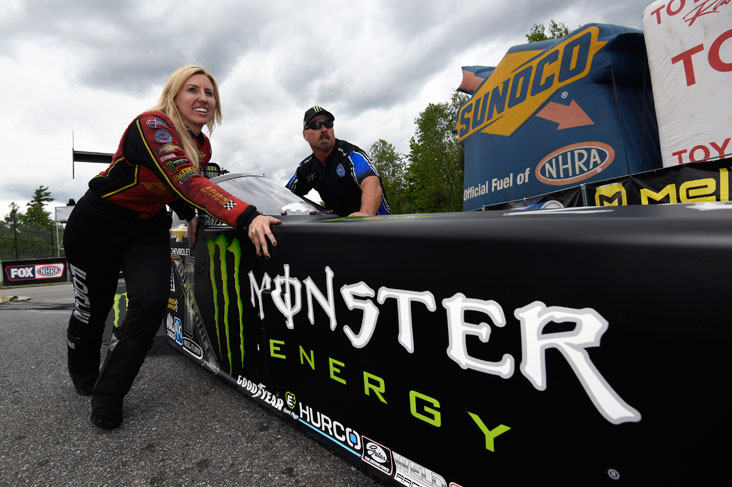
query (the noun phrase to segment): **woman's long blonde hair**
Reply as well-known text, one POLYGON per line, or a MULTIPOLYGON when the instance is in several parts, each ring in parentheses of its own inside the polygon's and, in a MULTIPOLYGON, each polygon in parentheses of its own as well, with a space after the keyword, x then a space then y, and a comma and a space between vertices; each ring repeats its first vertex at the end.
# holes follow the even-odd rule
POLYGON ((213 131, 215 126, 221 123, 222 118, 218 87, 214 77, 201 66, 193 65, 186 65, 175 70, 166 83, 164 87, 159 100, 152 110, 158 110, 163 112, 171 119, 180 138, 185 152, 191 162, 197 167, 199 167, 199 152, 195 143, 183 121, 178 108, 175 102, 175 98, 186 81, 192 76, 198 74, 204 74, 211 82, 214 89, 214 96, 216 103, 213 118, 206 124, 210 135, 213 131))

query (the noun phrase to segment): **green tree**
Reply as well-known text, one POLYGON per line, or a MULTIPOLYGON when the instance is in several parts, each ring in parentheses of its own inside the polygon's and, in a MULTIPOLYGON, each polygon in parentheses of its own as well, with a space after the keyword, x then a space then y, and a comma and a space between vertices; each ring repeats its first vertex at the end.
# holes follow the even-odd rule
POLYGON ((526 36, 528 43, 538 42, 551 39, 556 39, 564 37, 570 32, 567 26, 562 23, 557 23, 552 19, 550 21, 548 34, 546 31, 546 27, 542 24, 533 24, 530 31, 526 36))
POLYGON ((24 215, 20 211, 20 207, 14 202, 10 202, 10 213, 4 216, 4 220, 6 224, 13 224, 13 223, 17 224, 22 219, 24 215))
POLYGON ((44 207, 46 203, 48 203, 54 200, 48 187, 41 185, 34 192, 32 200, 27 203, 27 209, 23 219, 24 222, 29 224, 43 226, 48 226, 53 224, 53 221, 50 216, 50 212, 45 211, 44 207))
POLYGON ((0 221, 0 260, 6 259, 14 255, 13 250, 13 242, 12 227, 8 227, 7 223, 3 220, 4 221, 0 221))
POLYGON ((37 257, 47 257, 55 254, 56 247, 55 240, 54 223, 49 212, 44 209, 45 204, 54 200, 48 187, 41 185, 34 192, 33 198, 27 203, 25 215, 22 219, 26 233, 25 237, 23 240, 25 244, 24 248, 27 253, 37 257))
POLYGON ((405 197, 405 189, 406 157, 397 151, 395 147, 384 139, 380 139, 371 146, 369 153, 372 161, 378 170, 382 180, 382 184, 393 214, 403 213, 407 211, 405 197))
POLYGON ((53 199, 47 186, 39 186, 35 191, 31 200, 27 204, 25 213, 21 212, 19 206, 13 202, 10 206, 10 213, 5 216, 3 225, 0 225, 0 259, 31 258, 41 258, 56 255, 56 228, 49 212, 45 210, 44 206, 53 199))
POLYGON ((20 246, 18 238, 21 231, 22 221, 24 216, 19 207, 15 202, 10 202, 10 213, 5 215, 3 224, 0 228, 0 260, 5 259, 17 259, 20 255, 20 246))
POLYGON ((428 105, 415 121, 417 127, 415 134, 410 140, 409 164, 405 177, 407 202, 407 212, 442 212, 462 210, 463 177, 464 171, 464 150, 458 139, 455 129, 457 113, 461 105, 470 97, 466 94, 454 92, 449 102, 428 105))

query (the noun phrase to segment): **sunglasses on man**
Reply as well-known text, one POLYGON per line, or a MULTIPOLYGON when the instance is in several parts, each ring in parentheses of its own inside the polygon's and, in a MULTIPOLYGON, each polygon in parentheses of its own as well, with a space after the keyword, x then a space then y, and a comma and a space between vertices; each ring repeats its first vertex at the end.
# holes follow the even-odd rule
POLYGON ((314 121, 307 125, 306 129, 316 130, 320 129, 323 125, 328 129, 332 129, 334 124, 333 121, 327 121, 323 122, 319 121, 314 121))

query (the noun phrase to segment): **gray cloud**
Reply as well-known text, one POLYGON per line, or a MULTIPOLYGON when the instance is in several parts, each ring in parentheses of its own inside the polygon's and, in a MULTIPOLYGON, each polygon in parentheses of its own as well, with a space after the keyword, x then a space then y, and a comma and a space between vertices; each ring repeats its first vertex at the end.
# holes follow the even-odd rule
POLYGON ((461 80, 460 66, 497 63, 511 46, 523 43, 532 23, 563 22, 573 29, 583 23, 604 22, 640 28, 642 13, 648 3, 635 0, 559 0, 551 2, 532 0, 443 2, 419 0, 346 2, 327 0, 306 4, 275 0, 264 2, 176 0, 108 2, 92 0, 21 0, 0 9, 0 88, 14 96, 5 103, 7 112, 0 130, 14 141, 4 159, 12 162, 0 192, 0 216, 10 199, 23 206, 39 183, 49 186, 58 201, 80 196, 88 178, 102 168, 79 169, 76 180, 70 180, 70 132, 75 131, 78 149, 113 151, 125 126, 134 115, 153 104, 165 80, 176 67, 188 63, 202 64, 217 77, 223 96, 224 124, 212 137, 215 159, 233 170, 262 172, 284 179, 308 150, 300 133, 302 112, 310 105, 320 103, 336 112, 338 135, 366 148, 382 137, 406 152, 416 116, 430 103, 445 102, 461 80))

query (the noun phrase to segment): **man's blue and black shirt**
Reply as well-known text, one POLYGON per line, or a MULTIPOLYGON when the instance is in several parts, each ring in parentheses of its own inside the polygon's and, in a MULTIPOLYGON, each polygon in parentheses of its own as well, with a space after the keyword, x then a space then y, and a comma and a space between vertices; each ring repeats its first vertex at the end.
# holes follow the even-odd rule
MULTIPOLYGON (((311 189, 315 189, 320 195, 326 208, 341 216, 346 216, 361 209, 361 182, 368 176, 378 176, 381 183, 380 175, 364 150, 346 141, 336 139, 335 148, 322 164, 313 153, 300 163, 295 173, 286 185, 292 192, 304 197, 311 189)), ((382 215, 391 213, 382 184, 382 199, 378 214, 382 215)))

